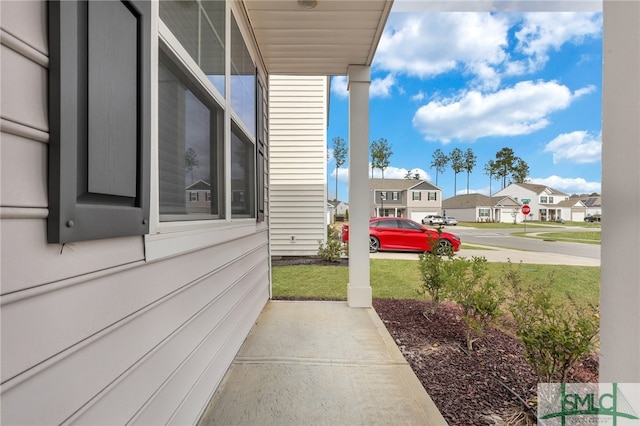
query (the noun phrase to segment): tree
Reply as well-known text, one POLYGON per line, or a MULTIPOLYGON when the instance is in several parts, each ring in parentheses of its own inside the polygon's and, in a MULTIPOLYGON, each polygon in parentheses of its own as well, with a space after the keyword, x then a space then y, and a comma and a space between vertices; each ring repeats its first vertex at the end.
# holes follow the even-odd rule
POLYGON ((371 178, 373 178, 373 174, 374 170, 378 165, 377 154, 378 153, 380 149, 379 142, 375 140, 373 141, 372 141, 370 145, 371 165, 371 178))
POLYGON ((497 165, 495 161, 491 160, 490 160, 485 164, 484 169, 485 174, 489 176, 490 180, 489 183, 490 183, 489 187, 490 191, 489 195, 491 198, 492 194, 492 190, 491 188, 493 177, 496 173, 497 169, 497 165))
POLYGON ((433 153, 432 158, 431 167, 435 168, 436 172, 436 187, 438 184, 438 177, 439 173, 444 173, 449 162, 449 157, 440 149, 436 149, 433 153))
POLYGON ((512 169, 516 159, 514 152, 511 148, 503 147, 496 155, 496 165, 497 171, 495 175, 502 180, 502 188, 506 188, 506 181, 512 169))
MULTIPOLYGON (((384 178, 384 170, 388 167, 390 163, 389 158, 393 153, 390 145, 385 138, 381 138, 377 141, 373 141, 371 145, 372 169, 377 168, 381 169, 382 175, 383 180, 384 178)), ((373 169, 372 171, 372 177, 373 175, 373 169)))
POLYGON ((526 162, 521 158, 515 155, 513 149, 506 147, 500 150, 496 155, 494 171, 493 175, 501 179, 502 179, 502 188, 507 187, 507 177, 510 177, 512 182, 523 183, 526 179, 529 173, 529 168, 526 162))
POLYGON ((466 169, 467 175, 467 194, 469 194, 469 177, 471 172, 475 166, 477 161, 477 158, 473 152, 471 148, 468 148, 465 153, 464 158, 464 165, 463 167, 465 171, 466 169))
POLYGON ((333 137, 333 156, 335 160, 336 164, 336 187, 335 198, 336 202, 339 199, 338 194, 338 176, 340 167, 345 164, 348 150, 346 143, 343 138, 339 137, 333 137))
POLYGON ((193 148, 189 147, 185 153, 185 171, 190 172, 191 181, 193 184, 193 168, 199 168, 197 157, 197 152, 193 148))
POLYGON ((412 170, 408 170, 404 177, 405 179, 409 180, 413 179, 418 180, 420 179, 420 176, 418 172, 413 172, 412 170))
POLYGON ((459 148, 454 148, 449 155, 451 166, 454 172, 454 196, 456 195, 457 187, 457 174, 461 172, 464 168, 464 155, 463 151, 459 148))
POLYGON ((526 162, 522 159, 518 157, 515 163, 511 172, 512 181, 516 183, 524 183, 526 179, 529 174, 529 168, 526 162))

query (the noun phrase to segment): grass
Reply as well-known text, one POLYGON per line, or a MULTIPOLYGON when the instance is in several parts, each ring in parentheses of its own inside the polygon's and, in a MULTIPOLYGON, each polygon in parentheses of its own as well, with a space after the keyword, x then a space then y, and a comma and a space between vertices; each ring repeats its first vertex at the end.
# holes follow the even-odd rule
MULTIPOLYGON (((273 266, 273 297, 347 300, 348 267, 341 266, 295 265, 297 266, 273 266)), ((546 279, 550 273, 554 274, 556 281, 552 291, 555 300, 567 300, 567 295, 580 304, 599 305, 600 283, 600 267, 520 264, 524 280, 535 283, 546 279)), ((374 298, 388 298, 424 300, 424 296, 416 292, 421 284, 417 260, 372 259, 370 265, 371 286, 374 298)), ((489 263, 489 272, 495 279, 499 279, 507 264, 503 263, 489 263)))
MULTIPOLYGON (((573 227, 592 228, 600 228, 600 223, 578 222, 566 222, 563 224, 552 222, 526 221, 527 230, 531 229, 562 228, 569 226, 573 227)), ((495 223, 487 222, 483 223, 479 222, 459 222, 458 226, 478 228, 479 229, 508 229, 521 230, 525 227, 522 222, 516 224, 510 223, 495 223)))
POLYGON ((567 242, 572 242, 594 244, 601 244, 601 231, 578 231, 574 232, 545 232, 532 234, 520 232, 510 234, 515 236, 548 240, 567 242))

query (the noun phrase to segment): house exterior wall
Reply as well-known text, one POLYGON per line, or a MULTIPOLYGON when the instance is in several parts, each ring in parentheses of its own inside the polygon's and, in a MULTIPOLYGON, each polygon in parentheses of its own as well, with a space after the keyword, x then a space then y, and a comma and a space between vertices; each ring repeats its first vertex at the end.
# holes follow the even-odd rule
POLYGON ((326 158, 327 98, 327 78, 310 76, 270 76, 270 190, 271 212, 270 222, 271 254, 275 256, 310 256, 317 255, 319 241, 326 241, 326 208, 327 201, 326 158))
POLYGON ((2 230, 0 303, 2 407, 0 424, 56 424, 75 421, 87 424, 195 424, 270 295, 270 269, 267 222, 248 220, 222 223, 206 229, 208 240, 200 236, 206 231, 189 224, 187 232, 175 224, 172 234, 159 231, 156 239, 134 236, 60 244, 47 244, 49 123, 47 107, 48 79, 47 3, 42 2, 1 1, 2 46, 0 146, 1 151, 0 226, 2 230))

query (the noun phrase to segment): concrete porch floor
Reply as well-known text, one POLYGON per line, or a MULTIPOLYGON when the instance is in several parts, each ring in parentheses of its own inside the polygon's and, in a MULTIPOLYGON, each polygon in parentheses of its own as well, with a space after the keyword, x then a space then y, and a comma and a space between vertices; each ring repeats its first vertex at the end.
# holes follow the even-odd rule
POLYGON ((270 301, 262 312, 200 420, 200 425, 446 425, 445 421, 404 358, 374 310, 369 308, 349 308, 345 302, 270 301))

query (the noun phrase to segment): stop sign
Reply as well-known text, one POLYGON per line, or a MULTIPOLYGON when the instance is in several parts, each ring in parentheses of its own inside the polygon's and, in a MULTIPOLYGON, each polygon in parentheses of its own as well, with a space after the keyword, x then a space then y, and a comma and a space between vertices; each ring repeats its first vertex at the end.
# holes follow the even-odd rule
POLYGON ((521 209, 522 213, 526 215, 530 213, 530 209, 529 205, 523 205, 521 209))

